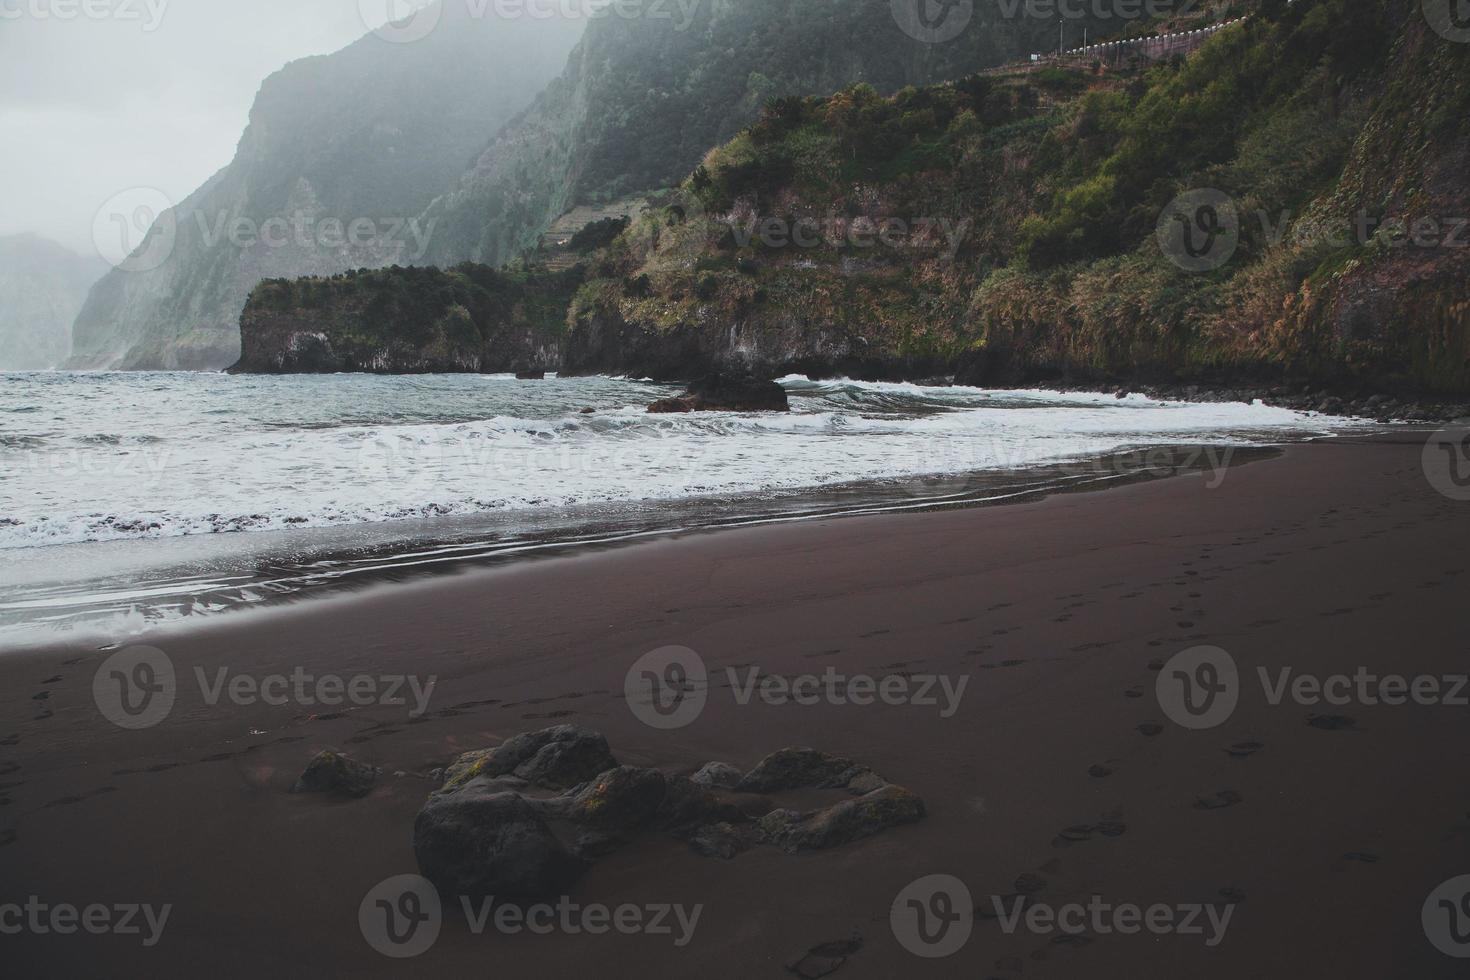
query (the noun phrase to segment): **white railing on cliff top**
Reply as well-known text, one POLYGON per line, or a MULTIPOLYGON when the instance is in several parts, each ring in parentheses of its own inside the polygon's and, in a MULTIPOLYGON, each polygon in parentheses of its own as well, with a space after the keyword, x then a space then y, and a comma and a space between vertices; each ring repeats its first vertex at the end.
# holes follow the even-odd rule
MULTIPOLYGON (((1242 16, 1229 21, 1191 31, 1099 43, 1063 51, 1062 56, 1095 54, 1099 56, 1119 54, 1131 51, 1140 51, 1147 56, 1158 54, 1161 58, 1185 50, 1190 50, 1202 43, 1210 34, 1242 22, 1248 18, 1242 16)), ((1049 55, 1032 54, 1032 62, 1039 61, 1049 55)))

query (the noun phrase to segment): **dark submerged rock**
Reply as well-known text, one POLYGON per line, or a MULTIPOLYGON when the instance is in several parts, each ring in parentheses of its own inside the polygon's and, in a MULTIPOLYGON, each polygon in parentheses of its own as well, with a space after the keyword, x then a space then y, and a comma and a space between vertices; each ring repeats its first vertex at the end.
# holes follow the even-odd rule
POLYGON ((313 758, 291 789, 291 793, 325 793, 353 798, 365 797, 374 786, 380 771, 378 768, 359 762, 333 750, 324 750, 313 758))
POLYGON ((649 405, 648 413, 681 413, 697 411, 721 411, 744 412, 768 411, 789 412, 789 403, 785 390, 774 381, 758 379, 752 376, 736 377, 715 374, 690 384, 688 391, 682 395, 657 401, 649 405))

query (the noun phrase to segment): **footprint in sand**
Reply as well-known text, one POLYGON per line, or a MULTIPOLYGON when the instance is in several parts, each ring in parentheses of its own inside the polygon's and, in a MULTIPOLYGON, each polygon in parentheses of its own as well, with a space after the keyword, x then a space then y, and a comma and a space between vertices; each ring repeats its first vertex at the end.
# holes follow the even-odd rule
POLYGON ((1144 693, 1141 687, 1136 686, 1123 692, 1125 698, 1134 699, 1142 698, 1144 693))
POLYGON ((1343 855, 1344 860, 1368 864, 1376 864, 1379 860, 1379 856, 1368 852, 1349 852, 1343 855))
POLYGON ((1096 824, 1075 825, 1059 831, 1053 842, 1053 846, 1063 846, 1092 840, 1099 836, 1110 838, 1116 838, 1126 833, 1126 824, 1117 819, 1106 819, 1096 824))
POLYGON ((17 834, 15 830, 11 829, 0 830, 0 847, 6 846, 15 842, 17 838, 17 834))
POLYGON ((1146 722, 1137 726, 1136 730, 1143 735, 1147 737, 1155 737, 1163 731, 1163 725, 1153 722, 1146 722))
POLYGON ((1356 720, 1349 716, 1339 715, 1325 715, 1313 714, 1308 716, 1307 724, 1320 730, 1331 731, 1356 730, 1356 720))
POLYGON ((1237 742, 1223 750, 1230 756, 1236 758, 1244 758, 1255 754, 1265 747, 1262 742, 1251 741, 1237 742))
POLYGON ((1196 798, 1195 809, 1211 810, 1228 808, 1243 802, 1244 796, 1235 790, 1221 790, 1211 796, 1196 798))
POLYGON ((1089 776, 1095 778, 1105 778, 1113 774, 1116 770, 1113 768, 1100 764, 1095 764, 1088 768, 1089 776))

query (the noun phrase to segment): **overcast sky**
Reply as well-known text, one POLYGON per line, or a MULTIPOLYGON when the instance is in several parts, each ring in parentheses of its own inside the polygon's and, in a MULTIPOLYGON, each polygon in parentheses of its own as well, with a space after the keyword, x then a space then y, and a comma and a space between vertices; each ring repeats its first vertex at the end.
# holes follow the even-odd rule
POLYGON ((79 252, 95 254, 92 232, 94 214, 112 195, 136 186, 155 187, 177 202, 231 160, 262 79, 293 59, 338 50, 367 32, 359 0, 0 0, 0 235, 24 231, 38 232, 79 252), (88 18, 81 12, 86 5, 105 16, 88 18))

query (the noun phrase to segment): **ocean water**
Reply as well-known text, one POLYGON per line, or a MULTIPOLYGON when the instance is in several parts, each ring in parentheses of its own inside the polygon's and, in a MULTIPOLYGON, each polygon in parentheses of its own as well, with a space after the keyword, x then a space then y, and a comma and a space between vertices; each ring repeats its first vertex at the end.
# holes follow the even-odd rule
POLYGON ((999 496, 1049 480, 1106 479, 1120 474, 1076 465, 1139 448, 1198 445, 1245 447, 1334 435, 1358 424, 1256 404, 1187 404, 1100 395, 784 379, 793 410, 789 415, 648 415, 645 405, 678 389, 635 379, 574 378, 527 382, 507 376, 235 376, 189 373, 85 374, 0 374, 0 640, 22 628, 70 629, 101 622, 142 624, 231 608, 372 570, 397 569, 601 537, 875 506, 904 506, 962 495, 999 496), (969 477, 960 491, 936 475, 969 477))

